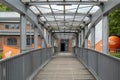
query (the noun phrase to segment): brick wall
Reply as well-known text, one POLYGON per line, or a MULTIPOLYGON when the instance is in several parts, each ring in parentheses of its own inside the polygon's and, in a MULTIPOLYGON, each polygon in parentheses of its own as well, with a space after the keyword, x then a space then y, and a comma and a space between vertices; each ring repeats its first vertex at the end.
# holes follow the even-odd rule
MULTIPOLYGON (((3 48, 3 45, 7 45, 7 40, 8 38, 16 38, 17 39, 17 45, 15 45, 15 47, 19 47, 20 48, 20 35, 16 36, 14 35, 13 36, 10 36, 10 35, 0 35, 0 51, 3 48)), ((5 29, 4 24, 7 24, 7 23, 0 23, 0 30, 16 30, 16 28, 13 29, 5 29)), ((40 38, 40 35, 38 39, 38 45, 41 45, 41 38, 40 38)), ((30 28, 29 25, 26 26, 26 30, 30 30, 30 28)), ((27 48, 31 46, 27 45, 27 48)), ((30 36, 27 36, 29 38, 30 36)), ((17 30, 19 30, 18 28, 17 30)), ((8 24, 9 24, 9 23, 8 24)), ((12 24, 12 23, 11 23, 12 24)), ((34 38, 34 37, 33 37, 34 38)))
MULTIPOLYGON (((16 38, 17 40, 17 45, 9 45, 12 46, 19 47, 20 49, 20 36, 0 36, 0 50, 4 49, 3 48, 3 45, 7 45, 7 39, 10 38, 16 38)), ((41 40, 39 36, 38 41, 38 45, 41 45, 41 40)), ((31 47, 29 46, 31 45, 27 45, 27 48, 31 47)), ((29 38, 29 36, 26 37, 29 38)))
POLYGON ((0 30, 4 30, 4 24, 2 23, 0 23, 0 30))
POLYGON ((69 43, 69 47, 68 45, 69 49, 68 48, 69 52, 72 52, 72 42, 73 42, 70 38, 69 43))
POLYGON ((59 39, 58 38, 57 43, 58 51, 57 49, 58 53, 61 49, 61 39, 59 39))

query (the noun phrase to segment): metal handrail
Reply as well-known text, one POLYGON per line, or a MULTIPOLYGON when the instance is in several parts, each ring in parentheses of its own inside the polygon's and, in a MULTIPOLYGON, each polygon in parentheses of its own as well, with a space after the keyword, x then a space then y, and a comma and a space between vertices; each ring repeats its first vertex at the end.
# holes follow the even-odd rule
POLYGON ((120 65, 120 59, 109 55, 110 54, 105 54, 94 50, 85 48, 75 47, 76 48, 72 48, 74 49, 74 53, 77 55, 78 59, 80 59, 83 63, 91 72, 95 76, 97 80, 120 80, 120 75, 119 77, 120 73, 120 67, 119 69, 120 65))
POLYGON ((26 80, 30 78, 34 73, 36 73, 37 70, 47 62, 45 61, 48 61, 52 56, 53 54, 54 56, 53 48, 44 48, 40 49, 34 49, 27 51, 26 51, 23 53, 9 58, 0 60, 0 80, 26 80))

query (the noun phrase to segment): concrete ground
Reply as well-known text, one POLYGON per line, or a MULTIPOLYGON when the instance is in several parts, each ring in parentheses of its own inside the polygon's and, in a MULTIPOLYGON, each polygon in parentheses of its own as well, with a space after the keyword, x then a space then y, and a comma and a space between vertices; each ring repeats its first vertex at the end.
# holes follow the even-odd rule
POLYGON ((58 53, 57 55, 53 57, 53 58, 36 76, 33 80, 96 80, 89 71, 85 68, 83 64, 76 59, 71 53, 58 53))

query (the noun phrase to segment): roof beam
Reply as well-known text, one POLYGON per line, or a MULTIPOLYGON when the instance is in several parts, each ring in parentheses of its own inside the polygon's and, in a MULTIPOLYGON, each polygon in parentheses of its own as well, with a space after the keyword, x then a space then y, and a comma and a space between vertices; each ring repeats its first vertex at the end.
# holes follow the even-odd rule
POLYGON ((50 2, 44 1, 38 1, 34 2, 29 2, 29 5, 99 5, 100 3, 100 2, 86 1, 81 1, 83 2, 79 1, 65 1, 67 2, 59 1, 48 1, 50 2))
MULTIPOLYGON (((63 23, 69 23, 74 21, 70 20, 66 20, 66 21, 61 20, 58 20, 54 21, 48 21, 48 23, 54 23, 58 22, 63 23)), ((74 20, 76 21, 73 22, 80 22, 82 20, 78 21, 74 20)))
MULTIPOLYGON (((57 16, 65 16, 63 15, 67 16, 71 16, 75 15, 75 13, 64 13, 66 14, 60 13, 55 13, 54 15, 57 16)), ((77 16, 85 16, 87 14, 83 13, 76 13, 76 17, 77 16)), ((54 14, 50 13, 45 13, 42 15, 47 16, 51 16, 54 14)), ((91 13, 90 15, 92 15, 91 13)))
POLYGON ((77 33, 79 31, 70 31, 72 32, 67 31, 63 32, 65 31, 58 32, 60 31, 52 31, 52 33, 77 33))

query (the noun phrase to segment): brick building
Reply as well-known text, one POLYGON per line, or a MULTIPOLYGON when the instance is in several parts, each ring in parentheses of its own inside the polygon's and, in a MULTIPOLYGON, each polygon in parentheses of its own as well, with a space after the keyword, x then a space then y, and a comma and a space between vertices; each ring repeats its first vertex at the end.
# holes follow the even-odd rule
MULTIPOLYGON (((20 15, 18 13, 14 12, 0 12, 0 50, 2 50, 3 46, 4 45, 8 45, 18 47, 20 47, 20 22, 19 24, 20 15)), ((34 42, 34 33, 33 35, 34 30, 32 26, 31 26, 29 22, 28 21, 26 28, 26 32, 27 36, 25 37, 27 37, 26 42, 27 48, 28 48, 32 47, 32 45, 34 42)), ((38 44, 41 45, 41 40, 39 35, 38 42, 38 44)))
MULTIPOLYGON (((20 47, 20 15, 18 13, 14 12, 0 12, 0 50, 2 50, 3 46, 4 45, 8 45, 18 47, 20 47)), ((69 51, 71 52, 73 46, 72 41, 73 40, 67 40, 57 39, 56 43, 54 40, 53 43, 54 41, 54 46, 57 46, 58 48, 57 52, 58 51, 69 51)), ((26 42, 27 48, 30 48, 31 46, 34 42, 34 33, 33 35, 34 30, 33 25, 30 24, 30 22, 27 22, 26 31, 27 37, 26 42)), ((47 37, 47 41, 46 41, 48 45, 52 45, 51 39, 49 38, 51 38, 49 33, 48 32, 46 36, 46 34, 44 35, 46 39, 47 37)), ((42 45, 42 41, 39 35, 38 41, 38 45, 42 45)), ((44 30, 43 31, 44 33, 44 30)))

